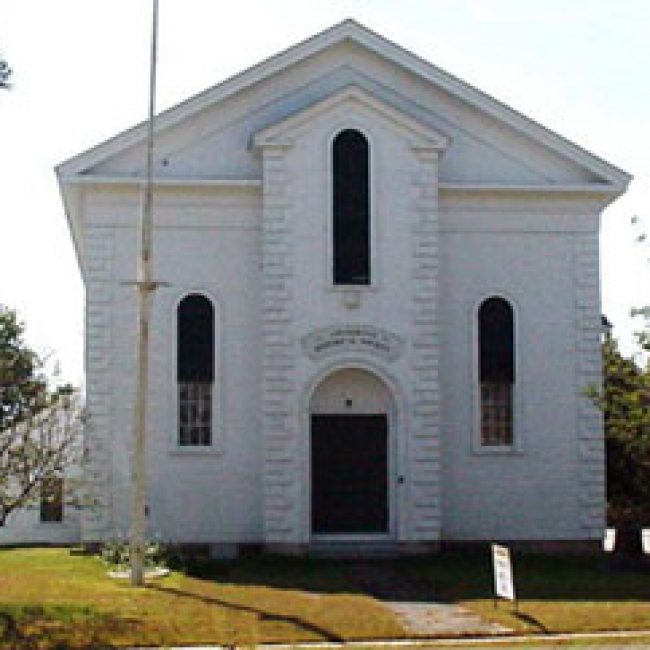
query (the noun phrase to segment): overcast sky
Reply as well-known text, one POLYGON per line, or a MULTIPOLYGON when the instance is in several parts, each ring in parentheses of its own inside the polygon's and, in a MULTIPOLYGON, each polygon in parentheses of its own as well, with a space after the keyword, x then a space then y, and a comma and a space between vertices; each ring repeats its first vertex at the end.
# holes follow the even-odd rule
MULTIPOLYGON (((615 324, 618 335, 628 342, 633 327, 627 315, 632 306, 650 302, 650 269, 641 246, 635 244, 629 218, 638 213, 650 227, 650 3, 646 0, 473 0, 341 0, 310 2, 289 0, 221 2, 217 0, 160 0, 159 110, 168 107, 345 18, 353 18, 634 175, 628 194, 604 213, 602 233, 603 310, 615 324)), ((79 383, 83 376, 83 288, 53 172, 53 166, 142 120, 146 115, 151 0, 0 0, 0 51, 14 70, 12 91, 0 93, 1 136, 0 141, 0 302, 17 309, 26 323, 29 341, 39 350, 58 357, 65 377, 79 383)))

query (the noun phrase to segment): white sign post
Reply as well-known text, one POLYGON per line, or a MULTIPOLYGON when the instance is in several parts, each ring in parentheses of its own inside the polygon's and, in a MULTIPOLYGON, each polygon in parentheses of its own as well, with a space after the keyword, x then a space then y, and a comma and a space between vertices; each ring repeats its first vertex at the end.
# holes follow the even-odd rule
POLYGON ((616 528, 605 528, 605 534, 603 540, 603 550, 607 553, 613 553, 615 549, 616 541, 616 528))
POLYGON ((517 605, 515 591, 512 567, 510 553, 507 547, 495 544, 492 544, 494 578, 495 608, 497 603, 497 599, 501 598, 512 601, 517 605))
POLYGON ((650 529, 644 528, 640 530, 641 538, 642 554, 646 555, 650 554, 650 529))

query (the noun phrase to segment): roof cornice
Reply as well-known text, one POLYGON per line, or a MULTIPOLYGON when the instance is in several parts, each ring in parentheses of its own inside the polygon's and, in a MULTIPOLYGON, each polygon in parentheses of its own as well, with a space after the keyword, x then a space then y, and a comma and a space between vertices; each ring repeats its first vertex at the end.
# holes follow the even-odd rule
POLYGON ((617 194, 617 188, 609 183, 560 184, 530 184, 463 182, 447 182, 441 181, 438 186, 441 191, 454 192, 479 193, 533 193, 556 194, 587 194, 604 195, 617 194))
MULTIPOLYGON (((167 177, 156 177, 151 180, 156 187, 201 187, 210 188, 241 189, 258 188, 262 186, 262 181, 258 179, 240 178, 242 179, 226 178, 167 177)), ((62 184, 68 186, 112 186, 144 188, 148 179, 142 176, 96 175, 89 174, 70 177, 61 180, 62 184)))

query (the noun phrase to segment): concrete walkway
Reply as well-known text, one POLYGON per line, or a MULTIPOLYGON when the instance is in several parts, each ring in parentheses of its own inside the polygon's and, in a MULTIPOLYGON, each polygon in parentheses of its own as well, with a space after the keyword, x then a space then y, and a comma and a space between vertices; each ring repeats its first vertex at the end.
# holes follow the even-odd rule
POLYGON ((483 636, 503 634, 511 632, 510 629, 495 623, 486 621, 474 613, 456 604, 436 603, 390 602, 384 602, 396 615, 405 629, 413 635, 422 636, 463 636, 470 635, 483 636))
POLYGON ((485 621, 476 614, 456 604, 440 602, 429 582, 393 569, 389 566, 375 563, 355 563, 348 572, 349 579, 359 590, 377 599, 394 612, 400 622, 409 633, 415 636, 466 636, 477 635, 484 636, 508 633, 512 630, 498 624, 485 621))

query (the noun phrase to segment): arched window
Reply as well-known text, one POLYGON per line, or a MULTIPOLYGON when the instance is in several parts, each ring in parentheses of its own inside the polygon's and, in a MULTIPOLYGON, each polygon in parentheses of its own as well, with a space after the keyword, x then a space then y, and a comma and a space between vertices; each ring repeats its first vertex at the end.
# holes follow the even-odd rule
POLYGON ((212 400, 214 377, 214 333, 215 329, 214 308, 210 300, 201 294, 189 294, 182 299, 177 309, 177 350, 178 414, 178 443, 182 446, 207 446, 212 444, 212 400))
POLYGON ((333 279, 334 285, 370 285, 370 210, 369 187, 369 147, 366 138, 358 131, 349 129, 339 132, 333 143, 332 181, 333 185, 333 279))
POLYGON ((512 308, 507 301, 499 297, 490 297, 481 304, 478 316, 479 380, 480 390, 480 441, 482 446, 509 446, 513 444, 513 399, 515 379, 515 359, 514 316, 512 308))

